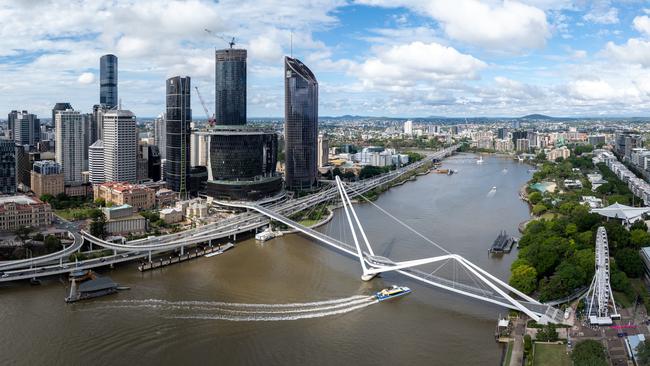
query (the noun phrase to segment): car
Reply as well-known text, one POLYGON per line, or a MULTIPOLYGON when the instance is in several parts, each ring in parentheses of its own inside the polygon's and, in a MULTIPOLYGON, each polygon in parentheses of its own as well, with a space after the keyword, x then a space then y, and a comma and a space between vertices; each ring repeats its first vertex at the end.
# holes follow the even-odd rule
POLYGON ((1 277, 0 275, 1 278, 5 278, 9 277, 9 274, 5 273, 4 274, 3 273, 1 277))

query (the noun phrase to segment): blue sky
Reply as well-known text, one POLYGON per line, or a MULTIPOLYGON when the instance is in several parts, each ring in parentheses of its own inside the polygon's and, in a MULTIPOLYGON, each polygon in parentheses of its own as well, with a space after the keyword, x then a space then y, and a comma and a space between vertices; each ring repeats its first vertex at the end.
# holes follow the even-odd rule
MULTIPOLYGON (((213 110, 214 86, 213 48, 228 46, 225 42, 205 32, 205 27, 225 36, 235 35, 239 47, 248 48, 248 113, 250 117, 283 116, 282 56, 290 53, 290 44, 293 37, 293 53, 312 69, 320 83, 320 115, 425 116, 518 116, 536 112, 559 116, 650 116, 650 3, 643 1, 530 0, 510 1, 488 0, 279 0, 165 1, 161 0, 67 1, 7 1, 0 2, 0 111, 3 115, 13 109, 26 109, 47 118, 54 103, 68 101, 78 110, 89 111, 99 100, 98 67, 100 55, 114 52, 119 58, 119 92, 123 106, 140 116, 154 116, 164 111, 164 79, 176 75, 189 75, 213 110)), ((193 112, 196 117, 204 114, 193 93, 193 112)))

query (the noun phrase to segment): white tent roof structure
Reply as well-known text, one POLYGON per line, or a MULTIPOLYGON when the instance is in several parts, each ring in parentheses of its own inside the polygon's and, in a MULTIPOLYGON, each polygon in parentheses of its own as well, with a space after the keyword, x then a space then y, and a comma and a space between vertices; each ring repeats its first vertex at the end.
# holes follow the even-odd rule
POLYGON ((650 207, 635 207, 623 205, 618 203, 615 203, 607 207, 602 208, 592 209, 591 212, 597 213, 601 215, 606 217, 620 219, 629 221, 633 221, 637 218, 650 211, 650 207))

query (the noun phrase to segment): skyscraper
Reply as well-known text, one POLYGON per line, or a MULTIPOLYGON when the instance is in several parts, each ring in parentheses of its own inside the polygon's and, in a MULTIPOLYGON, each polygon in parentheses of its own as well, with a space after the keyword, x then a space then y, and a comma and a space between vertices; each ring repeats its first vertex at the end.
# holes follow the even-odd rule
POLYGON ((215 54, 215 110, 216 124, 221 125, 246 125, 246 65, 247 51, 243 49, 231 49, 216 50, 215 54))
POLYGON ((15 147, 14 141, 10 139, 0 138, 0 194, 16 194, 16 170, 15 147))
POLYGON ((109 110, 104 115, 104 130, 103 134, 104 156, 104 179, 109 182, 122 182, 137 183, 137 140, 136 117, 131 111, 125 110, 109 110))
POLYGON ((65 185, 79 185, 83 183, 82 179, 82 175, 84 160, 84 128, 83 117, 80 112, 72 110, 57 111, 55 115, 55 131, 56 135, 55 140, 55 154, 56 162, 61 165, 64 176, 65 185))
POLYGON ((329 165, 329 141, 326 135, 318 135, 318 167, 324 167, 329 165))
POLYGON ((13 138, 17 145, 28 145, 34 148, 40 140, 40 121, 36 115, 28 113, 29 112, 23 110, 22 112, 16 111, 12 111, 10 114, 10 122, 13 127, 13 138))
POLYGON ((90 183, 95 184, 99 184, 105 182, 104 169, 104 145, 102 140, 97 140, 90 146, 88 150, 89 160, 90 183))
POLYGON ((100 104, 110 109, 118 105, 118 60, 116 56, 108 53, 100 58, 100 104))
POLYGON ((289 190, 301 190, 308 189, 315 185, 317 177, 317 158, 318 114, 318 83, 313 73, 299 60, 285 56, 285 122, 284 126, 285 140, 285 184, 289 190))
POLYGON ((60 111, 73 110, 73 108, 71 104, 66 102, 59 102, 57 103, 56 103, 52 110, 52 114, 51 125, 55 125, 55 116, 57 111, 60 111))
POLYGON ((166 159, 166 127, 165 114, 163 113, 157 117, 154 121, 154 143, 158 148, 161 161, 162 160, 166 159))
POLYGON ((191 82, 189 77, 183 77, 177 76, 168 79, 166 85, 166 149, 165 180, 169 188, 173 190, 181 193, 181 198, 187 195, 189 187, 190 161, 190 143, 191 127, 190 125, 192 117, 190 99, 191 82))

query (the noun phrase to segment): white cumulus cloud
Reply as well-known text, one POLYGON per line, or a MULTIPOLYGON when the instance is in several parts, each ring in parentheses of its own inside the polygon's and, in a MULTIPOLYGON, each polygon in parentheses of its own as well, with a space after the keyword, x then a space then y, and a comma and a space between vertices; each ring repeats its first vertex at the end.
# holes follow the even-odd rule
POLYGON ((95 81, 95 77, 93 73, 88 72, 84 72, 78 77, 77 81, 82 84, 90 84, 94 82, 95 81))
POLYGON ((545 12, 537 7, 515 1, 491 2, 484 2, 477 0, 454 0, 453 4, 446 0, 358 0, 358 3, 374 6, 393 7, 406 7, 437 20, 440 24, 446 35, 453 39, 475 45, 486 49, 504 51, 519 51, 523 49, 539 48, 545 45, 547 39, 551 36, 545 12))

